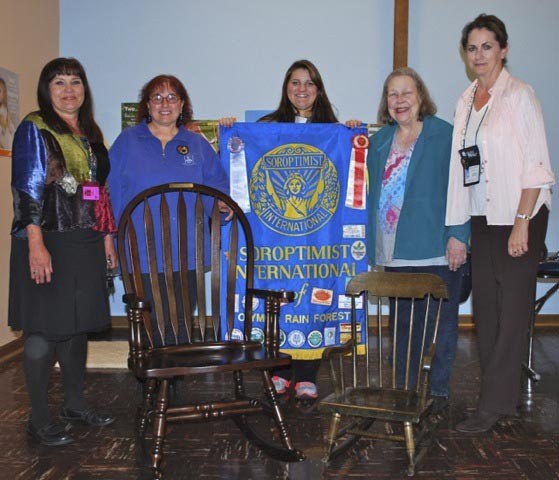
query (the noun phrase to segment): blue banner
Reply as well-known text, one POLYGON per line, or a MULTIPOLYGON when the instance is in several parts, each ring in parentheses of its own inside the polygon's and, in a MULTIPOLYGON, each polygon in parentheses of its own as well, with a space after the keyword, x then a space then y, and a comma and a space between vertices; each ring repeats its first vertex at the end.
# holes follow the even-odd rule
MULTIPOLYGON (((364 196, 364 191, 355 192, 353 186, 355 177, 355 158, 363 157, 363 151, 356 157, 353 145, 362 145, 366 129, 351 129, 339 124, 236 123, 232 128, 220 128, 220 158, 231 178, 231 195, 246 212, 254 234, 256 250, 255 288, 294 290, 296 294, 295 302, 282 307, 280 334, 281 349, 291 354, 296 359, 320 359, 324 347, 343 343, 350 338, 350 300, 343 294, 349 278, 368 270, 365 241, 366 209, 347 207, 349 197, 364 196)), ((264 304, 255 299, 252 338, 262 339, 264 334, 264 304)), ((359 305, 358 332, 361 340, 365 339, 365 310, 359 305)), ((235 335, 241 333, 243 319, 238 310, 235 316, 235 335)), ((239 273, 237 281, 243 283, 243 276, 239 273)))

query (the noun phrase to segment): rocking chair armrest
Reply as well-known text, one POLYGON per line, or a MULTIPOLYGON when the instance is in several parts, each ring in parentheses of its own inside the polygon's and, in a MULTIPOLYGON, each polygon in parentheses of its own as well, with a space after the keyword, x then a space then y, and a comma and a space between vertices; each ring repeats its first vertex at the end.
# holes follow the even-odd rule
POLYGON ((275 355, 279 354, 280 320, 280 310, 281 304, 293 302, 295 295, 293 291, 279 290, 269 290, 249 288, 247 292, 252 295, 257 297, 261 297, 265 299, 265 347, 268 354, 275 355))
POLYGON ((422 378, 421 383, 419 386, 419 392, 421 397, 425 401, 429 395, 430 375, 434 354, 430 350, 424 357, 422 369, 422 378))
POLYGON ((352 340, 350 340, 339 346, 328 347, 323 350, 322 359, 327 361, 331 360, 333 356, 340 355, 345 355, 351 352, 351 350, 354 346, 352 340))
POLYGON ((295 295, 293 291, 282 290, 278 290, 258 289, 253 288, 247 290, 255 296, 262 298, 266 298, 279 299, 281 303, 291 303, 294 299, 295 295))
POLYGON ((145 300, 141 297, 133 293, 123 295, 123 301, 127 307, 127 313, 129 329, 128 330, 129 355, 128 360, 128 366, 131 370, 140 365, 149 354, 146 344, 145 335, 143 324, 143 320, 144 312, 151 312, 151 303, 145 300))
POLYGON ((430 372, 432 364, 433 359, 433 355, 432 355, 428 353, 424 357, 423 365, 422 370, 426 372, 430 372))
POLYGON ((151 304, 149 301, 145 300, 141 297, 133 293, 128 294, 124 294, 122 298, 123 302, 130 308, 132 309, 147 310, 151 310, 151 304))
POLYGON ((355 346, 351 338, 350 340, 339 346, 326 347, 323 352, 322 359, 328 362, 330 378, 336 397, 340 397, 345 388, 344 377, 344 369, 342 360, 342 356, 350 353, 355 346))

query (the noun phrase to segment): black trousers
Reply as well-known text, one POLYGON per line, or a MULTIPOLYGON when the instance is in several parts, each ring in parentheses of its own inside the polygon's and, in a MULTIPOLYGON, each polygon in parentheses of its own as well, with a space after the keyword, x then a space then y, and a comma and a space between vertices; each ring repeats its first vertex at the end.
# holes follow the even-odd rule
POLYGON ((521 373, 521 365, 526 352, 529 321, 534 308, 535 294, 538 264, 545 240, 549 210, 544 206, 530 222, 529 229, 529 251, 520 257, 511 257, 508 253, 508 240, 513 226, 501 226, 487 225, 486 217, 472 217, 472 277, 473 313, 476 326, 481 370, 481 382, 478 409, 505 415, 514 415, 519 402, 521 373))

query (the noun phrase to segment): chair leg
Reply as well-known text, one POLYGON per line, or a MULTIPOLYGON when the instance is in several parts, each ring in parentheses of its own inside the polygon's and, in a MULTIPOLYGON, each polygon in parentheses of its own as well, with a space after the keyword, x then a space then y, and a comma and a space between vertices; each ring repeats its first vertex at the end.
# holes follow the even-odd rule
POLYGON ((154 471, 154 479, 162 479, 162 472, 161 467, 163 456, 163 445, 165 436, 166 424, 166 413, 169 401, 169 381, 165 379, 160 383, 156 405, 154 420, 153 447, 152 452, 152 467, 154 471))
POLYGON ((262 371, 266 395, 271 405, 271 412, 279 432, 281 441, 286 448, 290 450, 294 450, 287 428, 287 425, 284 419, 278 403, 275 389, 271 380, 270 372, 266 370, 262 371))
POLYGON ((362 438, 364 433, 368 431, 375 421, 375 418, 362 418, 340 428, 341 415, 335 412, 331 421, 327 439, 327 451, 325 456, 322 461, 326 463, 350 449, 362 438), (339 418, 337 421, 335 417, 336 414, 339 418))
POLYGON ((334 412, 332 416, 328 432, 327 441, 327 449, 325 457, 323 458, 323 462, 328 462, 334 449, 335 444, 336 436, 341 420, 341 416, 338 412, 334 412))
POLYGON ((153 407, 154 395, 156 388, 157 381, 154 379, 147 379, 143 384, 143 394, 142 403, 138 410, 138 433, 140 438, 144 438, 147 427, 148 421, 148 416, 153 407))
POLYGON ((406 444, 406 448, 409 460, 408 472, 408 476, 413 476, 415 473, 415 444, 413 430, 413 425, 409 422, 404 422, 404 431, 406 444))
MULTIPOLYGON (((266 396, 270 404, 269 410, 262 404, 262 409, 263 413, 269 413, 273 419, 280 436, 283 447, 279 447, 261 438, 252 428, 248 423, 245 415, 233 417, 234 421, 249 441, 258 447, 264 452, 275 459, 286 462, 295 462, 304 460, 305 456, 302 451, 294 448, 288 433, 287 427, 277 401, 275 390, 272 383, 269 371, 264 370, 262 371, 266 396)), ((244 395, 244 391, 241 384, 237 384, 237 395, 244 395)))
POLYGON ((233 374, 234 379, 235 391, 235 397, 236 399, 240 399, 245 398, 245 392, 243 380, 243 375, 242 371, 235 371, 233 374))

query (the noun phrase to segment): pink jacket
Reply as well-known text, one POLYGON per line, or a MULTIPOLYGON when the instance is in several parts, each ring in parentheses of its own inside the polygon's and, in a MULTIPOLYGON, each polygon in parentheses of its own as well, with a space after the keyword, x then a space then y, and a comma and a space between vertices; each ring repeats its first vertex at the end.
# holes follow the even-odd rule
MULTIPOLYGON (((551 168, 541 107, 531 86, 511 76, 504 67, 490 91, 489 109, 479 132, 478 140, 484 153, 481 159, 485 169, 486 193, 486 214, 488 225, 513 225, 522 190, 554 185, 555 181, 551 168)), ((463 170, 458 152, 462 147, 462 141, 473 91, 477 84, 477 79, 466 90, 458 100, 455 113, 447 202, 446 225, 461 225, 469 219, 469 188, 463 186, 463 170)), ((542 187, 533 212, 534 216, 544 203, 551 210, 551 189, 542 187)))

